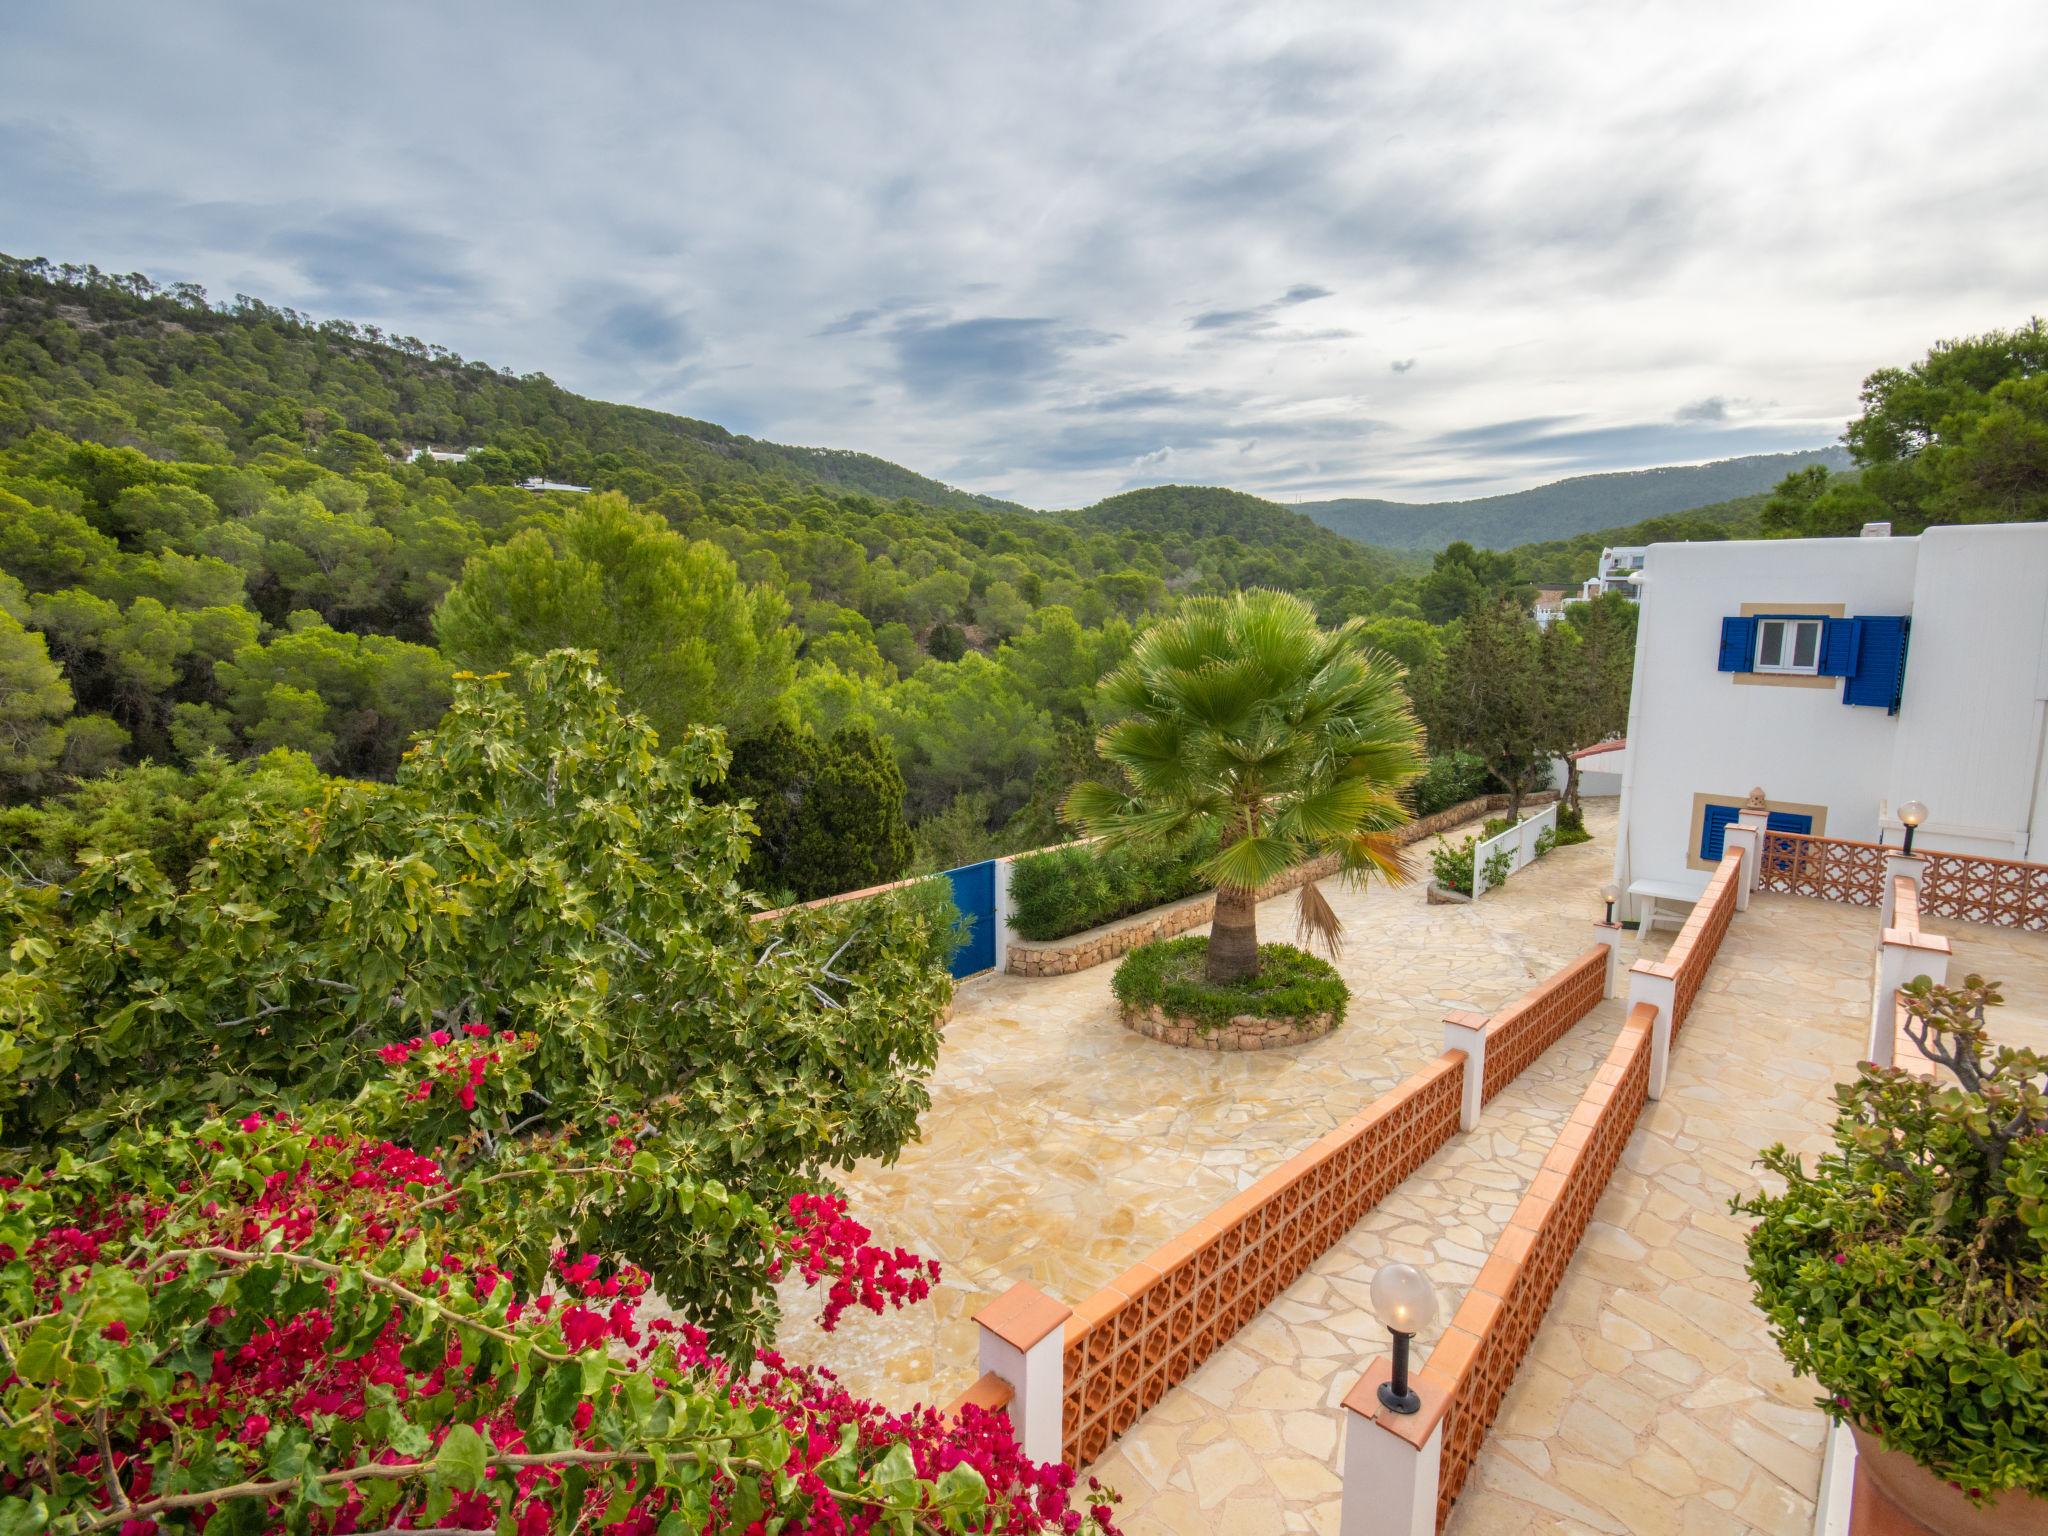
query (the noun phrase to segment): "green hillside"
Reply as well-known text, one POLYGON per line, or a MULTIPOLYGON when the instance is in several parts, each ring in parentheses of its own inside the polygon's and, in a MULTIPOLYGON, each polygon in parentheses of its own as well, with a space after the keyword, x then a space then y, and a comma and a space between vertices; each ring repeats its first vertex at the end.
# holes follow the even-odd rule
MULTIPOLYGON (((519 377, 415 341, 240 299, 221 309, 191 290, 0 260, 0 677, 0 800, 33 802, 142 762, 177 768, 292 749, 329 774, 390 778, 410 737, 442 717, 455 669, 491 670, 518 653, 571 644, 593 649, 666 735, 697 721, 722 725, 746 762, 782 770, 817 753, 777 731, 871 732, 895 761, 929 858, 966 857, 1019 815, 1012 841, 1058 836, 1052 813, 1091 737, 1092 684, 1123 656, 1135 627, 1185 594, 1264 584, 1303 593, 1327 616, 1376 611, 1404 584, 1403 562, 1351 542, 1284 508, 1225 492, 1153 490, 1060 517, 971 496, 866 455, 781 447, 733 435, 712 424, 577 397, 538 375, 519 377), (530 476, 598 488, 591 496, 521 489, 530 476), (463 464, 411 458, 425 444, 473 449, 463 464)), ((867 773, 873 754, 857 740, 820 774, 867 773)))
POLYGON ((1504 549, 1540 540, 1550 540, 1728 502, 1733 499, 1767 492, 1788 474, 1817 463, 1839 471, 1852 464, 1846 449, 1830 447, 1803 452, 1746 456, 1695 466, 1675 466, 1575 477, 1515 493, 1463 501, 1422 504, 1355 498, 1295 503, 1296 510, 1361 543, 1431 552, 1460 539, 1482 548, 1504 549))

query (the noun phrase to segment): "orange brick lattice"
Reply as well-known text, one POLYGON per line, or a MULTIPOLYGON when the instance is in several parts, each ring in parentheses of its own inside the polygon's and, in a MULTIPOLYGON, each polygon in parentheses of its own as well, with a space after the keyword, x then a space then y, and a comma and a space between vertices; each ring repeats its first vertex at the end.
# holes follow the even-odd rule
POLYGON ((1928 851, 1919 893, 1922 914, 2030 931, 2048 931, 2048 864, 1928 851))
MULTIPOLYGON (((2048 864, 1922 849, 1914 855, 1926 863, 1919 894, 1923 915, 2031 931, 2048 931, 2048 864)), ((1881 906, 1886 859, 1902 851, 1885 845, 1767 831, 1763 836, 1758 885, 1762 889, 1870 907, 1881 906)))
POLYGON ((1161 1249, 1076 1308, 1065 1339, 1064 1455, 1070 1464, 1084 1467, 1253 1318, 1374 1206, 1457 1132, 1464 1054, 1448 1051, 1345 1124, 1220 1208, 1213 1217, 1161 1249))
POLYGON ((1494 1015, 1487 1026, 1482 1101, 1489 1101, 1603 999, 1607 964, 1605 946, 1596 946, 1494 1015))
POLYGON ((1759 889, 1870 907, 1881 906, 1886 854, 1894 852, 1883 845, 1771 831, 1763 833, 1758 882, 1759 889))
POLYGON ((1445 1386, 1451 1396, 1443 1431, 1437 1526, 1441 1532, 1505 1394, 1529 1348, 1646 1101, 1654 1008, 1637 1006, 1593 1081, 1422 1371, 1445 1386))

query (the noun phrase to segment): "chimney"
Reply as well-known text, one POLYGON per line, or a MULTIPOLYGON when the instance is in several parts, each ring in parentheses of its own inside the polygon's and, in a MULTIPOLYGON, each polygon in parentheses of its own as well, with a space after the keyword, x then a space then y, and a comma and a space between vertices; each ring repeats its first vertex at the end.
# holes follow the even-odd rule
POLYGON ((1868 539, 1883 539, 1891 537, 1891 525, 1889 521, 1883 522, 1871 522, 1864 524, 1861 530, 1861 537, 1868 539))

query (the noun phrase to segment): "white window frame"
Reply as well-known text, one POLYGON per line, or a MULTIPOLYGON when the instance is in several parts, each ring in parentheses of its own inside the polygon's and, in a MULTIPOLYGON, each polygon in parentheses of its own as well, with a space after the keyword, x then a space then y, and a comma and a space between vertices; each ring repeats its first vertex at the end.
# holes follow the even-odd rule
POLYGON ((1815 676, 1819 674, 1825 635, 1823 618, 1808 616, 1758 615, 1752 672, 1764 675, 1792 675, 1815 676), (1810 628, 1813 634, 1812 662, 1801 666, 1790 659, 1797 651, 1796 636, 1801 627, 1810 628), (1784 631, 1779 650, 1779 662, 1767 664, 1764 659, 1766 628, 1772 625, 1781 626, 1784 631))

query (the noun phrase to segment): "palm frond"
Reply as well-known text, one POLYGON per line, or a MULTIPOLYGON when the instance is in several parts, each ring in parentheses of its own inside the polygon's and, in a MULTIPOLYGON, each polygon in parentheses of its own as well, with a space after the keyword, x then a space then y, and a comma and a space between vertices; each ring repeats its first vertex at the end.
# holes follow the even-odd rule
POLYGON ((1307 881, 1297 890, 1296 939, 1300 947, 1307 948, 1311 942, 1320 942, 1333 959, 1341 958, 1343 943, 1343 924, 1315 881, 1307 881))
POLYGON ((1254 890, 1279 876, 1300 860, 1300 846, 1290 840, 1262 833, 1242 837, 1222 848, 1204 865, 1204 871, 1218 886, 1242 890, 1254 890))

